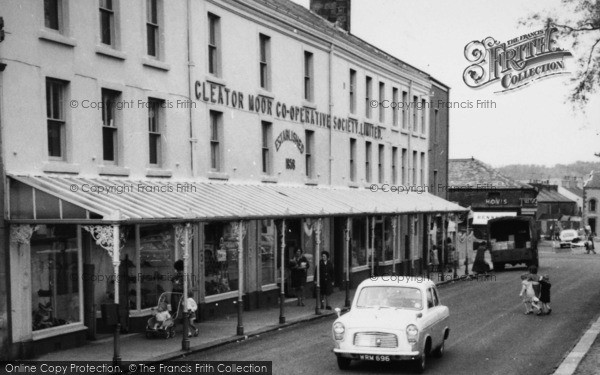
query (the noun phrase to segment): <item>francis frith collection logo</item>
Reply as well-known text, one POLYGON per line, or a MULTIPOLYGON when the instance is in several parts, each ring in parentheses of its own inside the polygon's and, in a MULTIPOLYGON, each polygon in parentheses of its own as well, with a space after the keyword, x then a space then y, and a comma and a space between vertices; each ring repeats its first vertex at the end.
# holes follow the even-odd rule
POLYGON ((473 41, 466 45, 464 52, 465 58, 472 64, 466 68, 463 74, 463 80, 469 87, 478 88, 494 83, 498 81, 502 89, 496 92, 504 92, 523 87, 540 79, 568 73, 565 66, 564 58, 573 56, 570 52, 557 47, 553 34, 558 30, 550 27, 525 34, 502 43, 490 36, 480 41, 473 41))

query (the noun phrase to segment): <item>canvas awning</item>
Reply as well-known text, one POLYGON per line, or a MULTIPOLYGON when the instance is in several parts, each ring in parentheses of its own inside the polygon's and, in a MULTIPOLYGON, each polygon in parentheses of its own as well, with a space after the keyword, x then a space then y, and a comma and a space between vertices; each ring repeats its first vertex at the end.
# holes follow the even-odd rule
POLYGON ((227 182, 202 182, 186 180, 135 180, 115 178, 97 178, 9 175, 9 205, 6 219, 12 222, 94 221, 131 222, 162 221, 198 221, 251 219, 289 217, 313 217, 411 213, 425 213, 464 212, 464 208, 428 193, 406 192, 399 194, 372 191, 365 189, 337 188, 309 186, 293 186, 277 184, 247 184, 227 182))

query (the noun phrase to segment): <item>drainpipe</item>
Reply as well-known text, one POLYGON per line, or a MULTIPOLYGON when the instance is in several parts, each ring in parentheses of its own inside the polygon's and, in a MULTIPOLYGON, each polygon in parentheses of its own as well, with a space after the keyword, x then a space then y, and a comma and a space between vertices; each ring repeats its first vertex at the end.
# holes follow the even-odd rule
POLYGON ((329 184, 331 187, 332 181, 332 161, 333 163, 332 154, 332 109, 333 105, 332 96, 332 89, 333 82, 332 77, 334 44, 330 42, 329 58, 328 77, 329 81, 328 86, 328 102, 329 134, 329 184))
MULTIPOLYGON (((190 104, 194 98, 192 90, 192 73, 191 71, 194 66, 192 59, 191 48, 191 24, 192 26, 191 17, 191 0, 187 0, 186 4, 187 12, 187 40, 186 38, 187 46, 188 74, 188 100, 190 104)), ((194 136, 193 127, 192 114, 193 112, 192 105, 189 105, 188 111, 189 121, 189 131, 190 153, 190 166, 191 178, 195 177, 194 156, 194 148, 197 140, 194 136)))

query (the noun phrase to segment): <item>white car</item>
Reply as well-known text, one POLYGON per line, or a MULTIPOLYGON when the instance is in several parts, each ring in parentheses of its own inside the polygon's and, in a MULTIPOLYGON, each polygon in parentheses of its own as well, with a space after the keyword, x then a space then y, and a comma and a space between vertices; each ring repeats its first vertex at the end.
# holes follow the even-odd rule
POLYGON ((560 243, 560 248, 567 247, 584 247, 586 241, 581 239, 577 231, 573 229, 567 229, 561 231, 559 235, 560 243))
POLYGON ((441 357, 444 352, 445 341, 449 335, 449 308, 441 304, 436 286, 431 280, 419 277, 397 276, 383 276, 363 281, 358 287, 349 312, 340 316, 340 310, 336 308, 338 319, 333 323, 332 332, 335 345, 333 351, 337 357, 338 367, 343 370, 348 369, 352 360, 380 361, 384 362, 409 360, 414 362, 418 371, 423 372, 426 366, 426 358, 431 354, 441 357))

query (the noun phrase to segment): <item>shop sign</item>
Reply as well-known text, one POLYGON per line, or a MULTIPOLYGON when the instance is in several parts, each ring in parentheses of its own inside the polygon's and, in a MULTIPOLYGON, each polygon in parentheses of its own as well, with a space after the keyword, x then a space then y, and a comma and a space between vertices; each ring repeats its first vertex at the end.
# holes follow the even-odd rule
POLYGON ((508 199, 504 198, 488 198, 490 199, 486 199, 485 202, 488 205, 507 205, 508 203, 508 199))
POLYGON ((304 146, 302 141, 300 137, 293 131, 289 129, 284 129, 278 136, 275 141, 275 147, 277 152, 281 146, 283 142, 289 141, 295 144, 301 154, 304 152, 304 146))
POLYGON ((245 110, 289 121, 360 135, 377 139, 382 139, 384 127, 348 118, 341 118, 312 108, 285 103, 278 101, 274 98, 262 95, 246 95, 239 91, 233 90, 224 85, 208 81, 195 81, 194 87, 196 99, 212 104, 223 105, 234 109, 245 110))
POLYGON ((520 202, 522 207, 537 207, 537 198, 519 198, 520 202))

